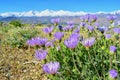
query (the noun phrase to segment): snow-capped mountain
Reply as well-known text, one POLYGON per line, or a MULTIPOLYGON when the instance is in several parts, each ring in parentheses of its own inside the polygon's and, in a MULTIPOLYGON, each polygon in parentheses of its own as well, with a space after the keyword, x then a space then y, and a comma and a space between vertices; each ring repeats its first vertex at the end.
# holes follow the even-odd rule
POLYGON ((61 10, 57 11, 51 10, 46 10, 42 11, 36 11, 20 12, 12 12, 0 13, 0 21, 5 22, 9 22, 13 20, 19 20, 23 22, 24 23, 31 23, 29 24, 36 23, 46 23, 44 24, 49 23, 51 23, 51 19, 54 18, 58 18, 58 16, 61 20, 61 23, 65 23, 67 21, 72 21, 78 24, 80 23, 80 16, 88 14, 96 14, 98 18, 97 22, 106 25, 104 24, 109 24, 109 23, 106 18, 106 17, 110 15, 114 15, 117 16, 116 22, 119 21, 120 21, 120 10, 115 11, 111 12, 104 12, 100 11, 95 13, 87 12, 80 11, 76 12, 67 11, 61 10))
POLYGON ((82 12, 73 12, 61 10, 57 11, 49 10, 46 10, 42 11, 38 12, 40 11, 35 11, 21 12, 13 12, 1 13, 0 16, 6 17, 11 16, 24 17, 22 16, 26 17, 37 16, 37 17, 46 16, 78 16, 83 15, 88 13, 82 12))
POLYGON ((21 12, 12 12, 0 13, 0 16, 5 17, 13 16, 20 17, 30 17, 37 16, 35 17, 49 16, 53 17, 56 16, 79 16, 87 14, 120 14, 120 10, 115 11, 111 12, 104 12, 100 11, 95 13, 87 12, 80 11, 76 12, 67 11, 61 10, 57 11, 51 10, 46 9, 48 10, 40 11, 35 11, 21 12))

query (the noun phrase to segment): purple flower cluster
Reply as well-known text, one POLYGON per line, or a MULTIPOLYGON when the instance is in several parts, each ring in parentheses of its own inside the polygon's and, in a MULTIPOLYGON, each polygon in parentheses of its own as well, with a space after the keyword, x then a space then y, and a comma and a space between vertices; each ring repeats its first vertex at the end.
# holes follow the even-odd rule
POLYGON ((41 45, 39 46, 45 45, 46 41, 47 43, 47 38, 45 38, 35 37, 37 38, 33 38, 29 40, 27 40, 27 44, 30 44, 28 45, 32 46, 41 45))
POLYGON ((77 38, 77 36, 70 36, 72 37, 68 38, 69 39, 64 41, 65 46, 71 49, 73 49, 78 45, 79 41, 77 38))
POLYGON ((46 27, 48 28, 43 28, 43 30, 44 32, 49 34, 50 33, 53 31, 53 27, 46 27))
POLYGON ((70 36, 70 38, 72 38, 75 39, 73 38, 79 39, 80 35, 76 33, 72 33, 70 36))
POLYGON ((97 20, 97 16, 95 15, 91 15, 91 18, 90 18, 92 22, 95 22, 97 20))
POLYGON ((41 38, 39 42, 39 45, 42 45, 40 46, 45 45, 46 41, 47 43, 47 38, 41 38))
POLYGON ((45 46, 48 47, 54 47, 54 43, 53 45, 52 41, 48 41, 50 42, 46 42, 45 46))
POLYGON ((74 25, 74 22, 69 21, 68 23, 67 21, 67 25, 71 25, 70 26, 74 25))
POLYGON ((116 18, 116 16, 107 16, 107 19, 111 22, 109 23, 113 23, 113 22, 116 18))
POLYGON ((93 31, 94 29, 94 27, 93 26, 89 26, 86 28, 90 31, 93 31))
POLYGON ((81 16, 80 19, 82 22, 85 22, 85 17, 83 16, 81 16))
POLYGON ((83 16, 80 18, 82 22, 95 22, 97 20, 97 16, 96 15, 92 15, 88 14, 84 16, 83 16))
POLYGON ((70 29, 69 26, 67 26, 63 27, 64 32, 65 31, 68 31, 70 29))
POLYGON ((66 30, 70 30, 74 28, 74 23, 72 22, 67 22, 67 26, 63 29, 66 30))
POLYGON ((60 23, 60 18, 55 18, 51 19, 51 22, 56 25, 58 25, 59 21, 60 23))
POLYGON ((40 39, 40 37, 35 37, 37 38, 33 38, 29 40, 27 40, 27 44, 31 45, 29 46, 34 46, 38 45, 38 43, 40 39))
POLYGON ((86 23, 85 22, 81 22, 80 25, 80 27, 85 27, 86 23))
POLYGON ((35 58, 38 60, 44 60, 45 59, 47 55, 47 51, 46 50, 38 49, 40 50, 35 50, 35 58))
POLYGON ((90 46, 94 45, 95 41, 95 37, 91 37, 93 38, 89 38, 85 40, 82 42, 83 46, 88 47, 92 47, 90 46))
POLYGON ((96 28, 100 26, 98 23, 94 23, 94 24, 96 28))
POLYGON ((108 31, 108 27, 102 26, 103 27, 98 27, 97 30, 98 30, 102 33, 104 33, 108 31))
POLYGON ((110 39, 112 35, 110 34, 104 34, 104 35, 106 39, 110 39))
POLYGON ((54 34, 54 38, 60 40, 61 40, 64 35, 65 34, 61 32, 57 32, 54 34))
POLYGON ((60 68, 60 66, 59 62, 52 62, 44 64, 42 68, 43 68, 44 72, 48 74, 53 74, 57 73, 59 68, 60 68))
POLYGON ((112 53, 116 52, 116 47, 114 46, 110 46, 110 52, 114 52, 112 53))
POLYGON ((72 32, 77 33, 81 32, 80 31, 79 29, 76 29, 72 32))
POLYGON ((117 22, 118 26, 120 26, 120 21, 117 22))
POLYGON ((68 25, 64 27, 63 30, 67 31, 73 29, 74 27, 74 25, 68 25))
POLYGON ((113 28, 114 33, 119 34, 120 34, 120 28, 113 28))
POLYGON ((89 22, 90 16, 90 14, 88 14, 84 16, 85 22, 89 22))
POLYGON ((113 69, 109 71, 109 76, 114 79, 115 78, 117 78, 118 74, 116 70, 113 69))

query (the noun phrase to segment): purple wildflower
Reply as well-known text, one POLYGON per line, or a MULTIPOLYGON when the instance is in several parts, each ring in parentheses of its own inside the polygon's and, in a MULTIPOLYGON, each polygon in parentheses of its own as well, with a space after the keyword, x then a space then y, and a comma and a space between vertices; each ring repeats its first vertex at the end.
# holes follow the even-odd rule
POLYGON ((36 45, 34 41, 36 41, 32 38, 31 40, 27 40, 27 44, 31 46, 35 46, 36 45))
POLYGON ((79 29, 75 29, 74 32, 75 33, 79 33, 81 31, 79 29))
POLYGON ((113 23, 113 22, 116 18, 116 16, 107 16, 107 19, 111 22, 109 23, 113 23))
POLYGON ((120 21, 117 22, 118 26, 120 26, 120 21))
POLYGON ((110 52, 114 53, 115 51, 116 53, 116 47, 114 46, 110 46, 110 52))
POLYGON ((80 25, 80 27, 83 27, 87 24, 85 22, 81 22, 80 25))
POLYGON ((58 27, 61 32, 63 29, 61 25, 58 26, 58 27))
POLYGON ((60 18, 53 18, 55 19, 51 19, 51 22, 54 24, 58 24, 60 22, 60 18))
POLYGON ((53 74, 57 73, 57 72, 60 67, 60 66, 59 62, 49 62, 51 63, 47 63, 42 66, 44 67, 42 67, 44 72, 48 74, 53 74))
POLYGON ((100 26, 98 25, 100 24, 96 23, 94 24, 96 28, 100 26))
POLYGON ((67 26, 69 30, 74 28, 74 23, 72 22, 67 22, 67 26))
POLYGON ((54 39, 53 38, 50 42, 54 43, 56 40, 54 39))
POLYGON ((90 14, 88 14, 84 16, 86 22, 88 22, 90 18, 90 14))
POLYGON ((109 76, 114 79, 115 78, 119 75, 118 74, 116 70, 113 69, 109 71, 109 76))
POLYGON ((113 35, 110 34, 106 34, 104 35, 106 39, 112 38, 110 37, 113 35))
POLYGON ((104 27, 98 27, 97 30, 98 30, 102 33, 104 33, 108 31, 108 27, 102 26, 104 27))
POLYGON ((95 15, 90 15, 90 18, 92 22, 95 22, 97 20, 97 16, 95 15))
POLYGON ((68 29, 70 30, 74 28, 74 25, 68 25, 68 29))
POLYGON ((108 27, 103 26, 102 29, 103 27, 104 32, 107 32, 108 31, 108 27))
POLYGON ((39 46, 40 44, 42 46, 46 44, 47 40, 47 38, 42 38, 37 42, 39 46))
POLYGON ((46 50, 38 49, 40 50, 35 50, 35 58, 38 60, 44 60, 46 58, 47 52, 46 50))
POLYGON ((89 26, 87 27, 89 31, 93 31, 94 29, 94 27, 93 26, 89 26))
POLYGON ((114 33, 119 34, 120 34, 120 28, 113 28, 114 33))
POLYGON ((46 27, 48 28, 43 28, 43 30, 44 32, 49 34, 50 33, 53 31, 53 27, 46 27))
POLYGON ((74 49, 78 44, 79 40, 76 38, 70 37, 72 38, 68 38, 70 39, 64 41, 64 43, 66 46, 67 47, 71 49, 74 49))
POLYGON ((68 31, 69 30, 69 26, 65 26, 64 28, 63 26, 63 30, 68 31))
POLYGON ((55 39, 61 40, 64 35, 64 33, 60 32, 56 32, 54 35, 55 39))
POLYGON ((70 26, 74 25, 74 22, 70 22, 72 21, 68 22, 67 21, 67 25, 71 25, 70 26))
POLYGON ((47 43, 47 38, 43 38, 38 37, 34 38, 30 39, 32 40, 27 40, 27 43, 31 46, 41 45, 45 45, 46 41, 47 43))
POLYGON ((85 17, 83 16, 79 18, 81 19, 80 20, 83 22, 85 21, 85 17))
POLYGON ((89 38, 83 41, 82 44, 86 47, 91 47, 95 42, 95 37, 91 37, 93 38, 89 38))
POLYGON ((50 41, 46 43, 45 46, 48 47, 53 47, 54 46, 52 42, 50 41))
POLYGON ((68 25, 64 27, 63 30, 67 31, 73 29, 74 27, 74 25, 68 25))
POLYGON ((27 42, 30 46, 34 46, 39 45, 39 42, 41 38, 39 37, 35 37, 37 38, 33 38, 29 40, 27 40, 27 42))
POLYGON ((70 36, 70 38, 74 38, 79 39, 80 35, 76 33, 72 33, 70 36))

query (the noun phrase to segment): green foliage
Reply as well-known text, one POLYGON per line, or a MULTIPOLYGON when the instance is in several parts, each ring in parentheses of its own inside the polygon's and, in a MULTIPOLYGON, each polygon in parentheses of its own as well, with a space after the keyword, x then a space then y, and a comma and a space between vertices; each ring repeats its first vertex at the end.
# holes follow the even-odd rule
POLYGON ((35 25, 39 26, 43 26, 43 24, 41 23, 39 23, 35 25))
MULTIPOLYGON (((115 44, 115 42, 110 41, 112 40, 107 40, 103 38, 101 39, 97 39, 95 45, 89 48, 84 47, 80 42, 79 45, 74 50, 68 49, 65 45, 64 47, 64 43, 60 43, 60 45, 61 49, 58 51, 57 52, 56 48, 51 48, 48 55, 49 57, 46 59, 49 61, 56 61, 60 62, 61 67, 60 68, 59 73, 55 75, 52 78, 51 75, 48 75, 49 78, 53 80, 57 77, 59 77, 59 79, 66 80, 108 80, 108 72, 110 68, 110 57, 112 57, 112 62, 115 60, 120 61, 120 59, 118 57, 120 57, 120 54, 116 53, 117 55, 117 58, 113 57, 115 56, 115 54, 111 56, 109 55, 110 51, 109 52, 109 47, 111 44, 115 44)), ((118 63, 116 67, 116 63, 112 63, 112 69, 113 68, 119 71, 120 71, 119 64, 118 66, 118 63)), ((120 45, 120 43, 119 46, 117 44, 118 49, 120 45)), ((118 51, 120 51, 119 49, 118 51)))
MULTIPOLYGON (((112 38, 108 39, 105 39, 104 34, 101 34, 100 31, 99 31, 95 29, 95 30, 91 32, 89 31, 84 27, 84 29, 80 28, 80 35, 85 37, 83 38, 94 37, 96 38, 96 41, 94 45, 88 48, 82 45, 81 41, 75 49, 71 49, 67 48, 64 44, 64 39, 68 38, 70 36, 69 35, 73 32, 69 31, 64 32, 63 30, 64 34, 65 34, 62 40, 53 42, 55 46, 47 48, 44 45, 44 49, 47 49, 48 53, 47 58, 43 61, 36 61, 33 56, 35 52, 34 51, 35 49, 39 49, 37 45, 34 50, 33 47, 26 48, 26 42, 27 40, 37 36, 49 38, 47 39, 50 40, 54 39, 54 34, 57 30, 58 32, 57 26, 50 36, 42 31, 42 29, 44 26, 39 27, 39 26, 31 28, 28 24, 24 24, 30 27, 11 27, 12 26, 4 27, 0 28, 0 44, 1 42, 3 47, 3 45, 7 46, 5 48, 0 46, 0 50, 2 54, 1 53, 0 58, 2 59, 0 62, 0 78, 2 74, 3 75, 7 77, 5 78, 12 79, 17 79, 19 78, 15 78, 19 76, 21 77, 18 79, 23 79, 36 80, 40 79, 42 80, 41 77, 46 77, 51 80, 109 80, 108 75, 109 77, 109 70, 113 68, 114 69, 116 69, 120 74, 120 35, 114 35, 114 34, 111 29, 111 32, 108 31, 107 33, 113 33, 113 34, 112 38), (42 62, 44 62, 44 64, 51 61, 56 61, 60 62, 60 67, 57 74, 47 74, 43 73, 42 66, 43 66, 42 62), (109 48, 112 44, 113 45, 117 47, 117 51, 113 54, 111 56, 109 48), (58 50, 57 51, 56 46, 60 45, 60 50, 58 50), (12 50, 11 47, 8 47, 9 45, 12 46, 12 50), (3 36, 4 34, 4 38, 3 36)), ((119 80, 119 77, 115 79, 117 80, 118 79, 119 80)), ((48 80, 44 78, 43 80, 48 80)))
POLYGON ((10 29, 6 35, 7 37, 2 41, 4 45, 5 44, 10 45, 14 47, 18 47, 21 48, 25 46, 26 45, 26 41, 31 38, 33 37, 38 33, 37 30, 32 30, 29 28, 12 28, 14 29, 10 29))
POLYGON ((0 27, 3 26, 4 22, 0 22, 0 27))
POLYGON ((17 20, 14 20, 9 23, 15 27, 21 27, 22 25, 21 21, 17 20))
POLYGON ((0 32, 7 33, 5 32, 9 32, 7 31, 11 29, 11 26, 3 26, 5 27, 0 27, 0 32))

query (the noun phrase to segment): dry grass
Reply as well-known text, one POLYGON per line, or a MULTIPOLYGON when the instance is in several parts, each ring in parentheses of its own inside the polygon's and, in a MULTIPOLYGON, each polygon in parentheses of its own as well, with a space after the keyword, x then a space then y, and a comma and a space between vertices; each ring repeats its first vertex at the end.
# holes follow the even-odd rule
POLYGON ((40 61, 38 61, 34 60, 34 50, 32 49, 27 50, 25 49, 12 48, 8 46, 2 46, 0 52, 0 60, 1 58, 0 63, 0 80, 46 80, 45 75, 42 70, 41 66, 42 66, 40 61))

